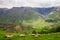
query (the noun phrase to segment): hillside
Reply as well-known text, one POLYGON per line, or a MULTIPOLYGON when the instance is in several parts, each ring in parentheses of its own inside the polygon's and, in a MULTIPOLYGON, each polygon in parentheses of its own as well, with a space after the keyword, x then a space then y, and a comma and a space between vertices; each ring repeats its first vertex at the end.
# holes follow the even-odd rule
POLYGON ((52 24, 55 25, 54 23, 56 23, 56 21, 58 21, 59 18, 59 15, 58 15, 60 12, 56 10, 56 8, 53 7, 52 8, 30 8, 30 7, 14 7, 10 9, 7 9, 5 12, 3 11, 4 12, 3 14, 0 13, 2 15, 0 16, 0 23, 7 23, 7 24, 10 23, 10 24, 20 24, 21 23, 24 27, 29 27, 30 26, 30 27, 33 27, 33 26, 37 28, 39 28, 39 29, 45 27, 45 26, 51 27, 52 24), (56 15, 58 16, 58 19, 56 18, 56 15), (57 12, 54 12, 54 11, 57 11, 57 12), (40 12, 38 12, 39 10, 40 12), (53 14, 51 14, 52 12, 53 14), (57 13, 59 13, 57 14, 57 13), (53 19, 53 20, 52 20, 53 19), (56 20, 57 19, 57 20, 56 20))
POLYGON ((51 7, 47 8, 35 8, 36 11, 44 15, 46 15, 50 13, 51 12, 55 11, 57 9, 54 7, 51 7))
POLYGON ((49 19, 57 21, 57 23, 60 22, 60 11, 59 7, 56 11, 52 12, 48 15, 48 19, 49 19), (59 10, 58 11, 58 9, 59 9, 59 10))
POLYGON ((8 10, 3 13, 0 13, 1 14, 0 18, 0 22, 12 22, 13 23, 17 21, 19 24, 20 21, 27 20, 35 20, 39 18, 41 18, 41 14, 39 14, 39 13, 34 11, 33 9, 29 8, 24 8, 20 7, 22 8, 15 7, 13 8, 8 10))

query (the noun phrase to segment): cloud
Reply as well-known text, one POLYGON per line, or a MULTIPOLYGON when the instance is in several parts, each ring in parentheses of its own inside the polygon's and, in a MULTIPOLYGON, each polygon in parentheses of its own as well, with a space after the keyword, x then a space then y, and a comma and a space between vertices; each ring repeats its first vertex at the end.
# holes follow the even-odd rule
POLYGON ((3 8, 7 7, 8 8, 15 7, 19 7, 23 6, 28 7, 49 7, 56 6, 60 6, 60 0, 0 0, 0 7, 3 8))

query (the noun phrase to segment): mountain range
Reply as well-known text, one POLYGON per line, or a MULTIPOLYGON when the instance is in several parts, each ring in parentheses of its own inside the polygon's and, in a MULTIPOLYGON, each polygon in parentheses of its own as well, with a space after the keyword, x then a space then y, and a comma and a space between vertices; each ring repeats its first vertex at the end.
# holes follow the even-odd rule
POLYGON ((21 20, 35 20, 39 18, 42 19, 44 15, 44 19, 45 17, 45 16, 51 13, 51 12, 58 11, 56 10, 60 8, 55 7, 45 8, 37 8, 25 7, 14 7, 10 9, 6 8, 0 8, 0 22, 14 22, 19 20, 23 21, 21 20))

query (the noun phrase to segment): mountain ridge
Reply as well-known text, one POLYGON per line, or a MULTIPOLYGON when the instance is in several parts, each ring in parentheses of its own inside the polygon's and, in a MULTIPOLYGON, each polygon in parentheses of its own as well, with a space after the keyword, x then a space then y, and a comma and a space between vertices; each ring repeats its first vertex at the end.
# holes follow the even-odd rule
POLYGON ((38 18, 44 18, 42 17, 47 18, 45 16, 49 14, 51 12, 55 11, 57 9, 53 7, 50 9, 51 8, 47 8, 47 11, 48 11, 50 12, 45 12, 46 10, 46 7, 45 9, 43 8, 39 8, 41 9, 37 8, 25 7, 14 7, 10 9, 7 9, 3 8, 2 12, 3 10, 2 14, 0 11, 0 21, 4 21, 8 22, 11 21, 9 22, 13 21, 12 22, 16 20, 17 19, 23 21, 21 20, 27 19, 25 20, 30 19, 28 20, 32 19, 31 20, 35 19, 36 20, 38 18), (43 11, 43 13, 39 12, 37 11, 43 11), (47 14, 44 14, 45 13, 47 14))

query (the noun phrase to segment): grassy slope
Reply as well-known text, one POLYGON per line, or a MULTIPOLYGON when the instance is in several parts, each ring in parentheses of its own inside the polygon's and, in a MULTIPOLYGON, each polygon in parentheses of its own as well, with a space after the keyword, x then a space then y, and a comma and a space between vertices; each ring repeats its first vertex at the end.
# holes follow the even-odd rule
POLYGON ((17 36, 16 36, 11 39, 16 40, 60 40, 60 33, 54 33, 50 34, 44 34, 46 35, 42 34, 40 37, 36 38, 32 36, 27 36, 22 38, 17 36))
POLYGON ((31 26, 34 26, 39 29, 46 26, 47 25, 52 23, 44 22, 46 21, 42 19, 38 19, 34 21, 29 22, 31 21, 28 22, 24 21, 23 24, 25 26, 29 26, 27 27, 31 26))
POLYGON ((34 38, 36 37, 26 35, 25 37, 19 37, 19 34, 21 33, 16 34, 18 33, 12 35, 15 35, 11 38, 7 38, 3 37, 7 34, 11 34, 12 33, 8 33, 0 30, 0 40, 60 40, 60 32, 55 33, 43 34, 39 34, 41 35, 37 38, 34 38))

